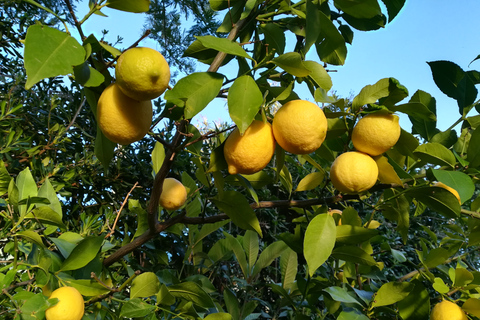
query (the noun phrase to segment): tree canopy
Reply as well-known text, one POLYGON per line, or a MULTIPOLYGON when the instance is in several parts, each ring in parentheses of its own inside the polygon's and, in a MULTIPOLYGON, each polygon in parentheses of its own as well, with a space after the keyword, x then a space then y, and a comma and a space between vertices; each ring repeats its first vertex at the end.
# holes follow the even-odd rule
POLYGON ((368 84, 352 98, 336 91, 329 75, 329 66, 343 65, 356 33, 385 28, 401 12, 405 0, 298 0, 215 0, 187 1, 109 0, 88 1, 89 12, 81 18, 73 1, 4 1, 0 16, 0 319, 45 319, 45 310, 59 302, 49 294, 61 286, 75 287, 85 299, 85 319, 299 319, 361 319, 429 319, 432 307, 444 299, 461 307, 471 320, 480 317, 480 274, 479 267, 480 221, 479 175, 480 163, 480 107, 477 88, 480 72, 462 69, 454 61, 432 61, 428 63, 437 87, 457 104, 450 128, 441 132, 437 127, 436 99, 425 91, 404 87, 394 76, 368 84), (145 34, 125 49, 141 46, 145 36, 156 40, 174 75, 166 92, 154 102, 153 117, 148 134, 141 140, 125 146, 110 141, 98 127, 97 110, 100 95, 115 79, 115 66, 124 49, 84 32, 82 24, 89 19, 100 19, 104 7, 135 13, 148 12, 145 34), (298 155, 286 151, 277 144, 273 158, 265 168, 253 174, 229 174, 224 153, 225 140, 236 127, 243 134, 254 120, 271 123, 279 107, 298 99, 313 101, 324 111, 328 126, 325 140, 314 152, 298 155), (352 130, 367 114, 406 114, 412 127, 403 128, 395 145, 374 158, 379 173, 374 186, 359 193, 340 192, 331 181, 331 167, 338 156, 356 149, 352 142, 352 130), (196 128, 190 121, 216 99, 226 99, 232 124, 210 128, 196 128), (179 179, 187 191, 187 201, 179 210, 166 210, 159 205, 165 178, 179 179), (306 83, 311 96, 299 96, 295 88, 306 83), (318 59, 306 60, 306 52, 316 52, 318 59), (206 65, 208 70, 200 73, 195 66, 206 65), (78 30, 79 38, 71 36, 72 29, 78 30))

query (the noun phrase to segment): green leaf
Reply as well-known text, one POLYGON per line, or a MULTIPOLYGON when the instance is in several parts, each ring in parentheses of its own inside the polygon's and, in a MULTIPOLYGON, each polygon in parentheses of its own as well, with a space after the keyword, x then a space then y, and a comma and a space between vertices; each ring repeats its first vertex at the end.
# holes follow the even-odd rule
POLYGON ((134 318, 145 317, 151 313, 155 310, 155 305, 152 305, 147 303, 143 301, 139 298, 135 298, 135 299, 128 300, 127 302, 122 305, 120 312, 120 317, 127 318, 134 318))
POLYGON ((8 191, 8 187, 10 183, 11 178, 7 170, 3 161, 4 160, 0 160, 0 197, 8 191))
POLYGON ((378 0, 335 0, 334 3, 335 7, 356 18, 361 19, 369 19, 382 14, 381 9, 377 1, 378 0))
POLYGON ((226 232, 224 232, 229 247, 228 249, 234 253, 236 257, 243 274, 245 278, 248 278, 250 274, 250 269, 247 268, 249 267, 247 263, 246 254, 240 243, 238 239, 232 236, 226 232))
POLYGON ((195 242, 193 246, 197 245, 200 241, 210 234, 216 231, 228 223, 228 220, 223 220, 225 221, 221 221, 214 223, 208 224, 204 224, 201 229, 198 233, 195 238, 195 242))
POLYGON ((368 320, 370 319, 359 311, 355 309, 347 311, 343 311, 338 315, 337 320, 368 320))
POLYGON ((200 72, 196 73, 193 73, 179 80, 172 90, 168 90, 165 94, 165 99, 179 107, 184 107, 184 113, 187 120, 192 118, 206 107, 218 94, 222 86, 224 77, 223 75, 217 73, 207 72, 200 72))
POLYGON ((295 191, 296 192, 311 190, 321 185, 325 178, 325 176, 323 172, 312 172, 304 177, 299 183, 295 191))
MULTIPOLYGON (((362 227, 344 224, 343 224, 336 227, 336 242, 339 243, 352 244, 356 244, 364 242, 377 235, 378 231, 374 229, 369 229, 362 227)), ((344 219, 342 214, 342 223, 344 219)))
POLYGON ((257 232, 262 237, 262 231, 257 217, 247 200, 242 194, 236 191, 225 191, 222 196, 212 199, 213 203, 222 211, 226 213, 232 221, 239 227, 245 230, 253 230, 257 232))
POLYGON ((158 305, 159 304, 166 305, 173 305, 175 302, 175 297, 171 295, 169 291, 168 292, 168 288, 165 284, 161 283, 160 286, 160 288, 156 296, 158 305))
POLYGON ((97 124, 97 131, 94 148, 95 155, 98 159, 102 165, 105 171, 107 171, 111 160, 113 159, 114 151, 117 144, 109 140, 103 133, 97 124))
POLYGON ((429 121, 429 122, 436 121, 436 115, 423 104, 424 103, 415 102, 411 102, 403 104, 392 107, 389 107, 389 110, 397 112, 401 112, 406 114, 415 119, 429 121))
POLYGON ((436 291, 442 294, 444 294, 450 291, 450 289, 444 282, 441 278, 436 277, 434 280, 433 287, 436 291))
POLYGON ((359 108, 365 105, 370 104, 377 102, 381 98, 383 98, 388 96, 390 92, 389 87, 390 89, 390 78, 385 78, 378 81, 372 85, 368 85, 361 89, 360 93, 353 98, 352 106, 354 110, 359 110, 359 108))
POLYGON ((45 206, 47 206, 51 209, 56 212, 60 219, 62 218, 62 208, 61 204, 53 187, 49 179, 46 179, 44 183, 40 188, 38 191, 38 195, 39 197, 43 197, 49 200, 50 204, 36 204, 37 208, 45 206))
POLYGON ((402 300, 407 297, 414 287, 414 285, 410 283, 406 282, 389 282, 384 284, 383 284, 377 292, 373 301, 372 306, 375 307, 390 305, 402 300))
POLYGON ((108 0, 107 2, 107 6, 113 9, 115 9, 128 12, 137 13, 147 12, 149 9, 150 4, 150 0, 108 0))
POLYGON ((101 295, 110 292, 110 290, 106 288, 102 285, 94 280, 86 279, 75 280, 73 279, 62 279, 66 284, 75 288, 84 296, 88 296, 86 297, 101 295))
POLYGON ((14 235, 19 236, 30 242, 34 243, 42 247, 44 247, 44 245, 41 236, 37 233, 33 231, 29 230, 24 230, 26 231, 21 231, 16 233, 16 234, 14 235))
POLYGON ((457 190, 460 196, 462 203, 472 198, 475 190, 475 186, 470 177, 466 174, 462 172, 458 171, 451 171, 434 169, 430 169, 433 174, 438 181, 443 183, 457 190))
POLYGON ((251 269, 254 265, 257 259, 259 250, 259 243, 258 234, 253 231, 249 230, 247 230, 243 238, 243 247, 245 251, 248 261, 248 265, 251 269))
POLYGON ((272 243, 263 250, 260 255, 256 263, 252 272, 252 277, 256 276, 261 270, 268 266, 285 251, 289 247, 282 241, 277 241, 272 243))
POLYGON ((264 33, 266 42, 269 46, 269 50, 274 49, 280 55, 284 53, 286 43, 285 34, 283 30, 275 23, 268 23, 264 24, 260 24, 260 28, 264 33))
POLYGON ((200 41, 204 47, 212 49, 229 54, 253 60, 247 52, 241 47, 239 43, 230 40, 226 38, 221 38, 210 35, 204 36, 196 36, 196 39, 200 41))
POLYGON ((164 161, 165 155, 165 150, 163 144, 157 141, 151 155, 152 161, 152 166, 155 173, 156 174, 157 174, 161 167, 164 161))
POLYGON ((345 13, 342 13, 341 16, 350 26, 358 30, 365 31, 377 30, 381 28, 385 27, 387 21, 386 17, 382 14, 369 19, 359 19, 345 13))
POLYGON ((144 272, 136 277, 133 281, 130 291, 130 299, 139 298, 143 298, 152 296, 157 294, 160 289, 160 282, 158 278, 155 273, 151 272, 144 272))
POLYGON ((314 0, 306 0, 306 19, 305 26, 305 52, 308 52, 312 45, 316 43, 319 36, 319 30, 323 30, 320 24, 320 11, 317 3, 314 3, 314 0))
POLYGON ((232 316, 228 313, 218 312, 220 313, 215 313, 207 315, 204 319, 205 320, 231 320, 232 318, 232 316))
POLYGON ((474 280, 474 276, 471 272, 464 268, 458 267, 455 270, 455 276, 454 287, 463 287, 469 284, 474 280))
POLYGON ((97 256, 98 251, 99 251, 104 240, 104 236, 89 236, 79 242, 73 250, 68 257, 63 263, 61 267, 62 271, 74 270, 79 269, 85 266, 97 256))
POLYGON ((332 256, 339 259, 350 262, 357 263, 365 265, 372 266, 376 265, 375 260, 366 252, 362 249, 358 247, 354 246, 344 246, 333 249, 332 256))
POLYGON ((318 22, 321 27, 319 36, 317 40, 316 47, 317 53, 321 60, 326 63, 334 65, 343 65, 345 62, 347 51, 345 40, 341 34, 333 23, 322 11, 318 10, 318 22))
MULTIPOLYGON (((35 181, 29 168, 27 167, 19 173, 16 179, 16 185, 18 189, 18 202, 25 199, 29 199, 31 197, 36 197, 38 194, 37 186, 35 181)), ((31 209, 33 205, 26 205, 20 205, 19 211, 20 211, 21 220, 27 212, 31 209)))
POLYGON ((212 10, 217 11, 223 10, 229 8, 229 6, 233 6, 233 5, 242 0, 209 0, 209 3, 212 10))
MULTIPOLYGON (((430 139, 439 131, 436 127, 436 120, 431 119, 422 119, 424 118, 416 119, 413 115, 409 115, 409 118, 412 123, 413 128, 412 132, 420 134, 420 136, 428 141, 432 140, 430 139)), ((436 119, 436 100, 429 93, 419 90, 417 90, 410 100, 409 103, 419 103, 425 106, 431 113, 435 115, 435 119, 436 119)))
POLYGON ((382 1, 385 5, 387 8, 387 10, 389 18, 389 22, 391 22, 397 15, 403 7, 406 1, 407 0, 382 0, 382 1))
POLYGON ((211 298, 200 286, 193 282, 187 282, 189 281, 178 284, 175 284, 168 287, 169 292, 176 298, 193 302, 194 304, 204 308, 210 308, 215 306, 211 298))
POLYGON ((310 276, 312 276, 315 272, 328 258, 331 254, 335 244, 336 232, 336 227, 334 219, 329 214, 320 214, 313 218, 308 225, 305 233, 304 244, 303 246, 304 250, 304 255, 307 263, 310 276))
POLYGON ((480 317, 480 299, 474 298, 470 298, 465 301, 466 302, 462 305, 462 309, 469 314, 470 314, 476 317, 480 317))
POLYGON ((330 76, 322 65, 317 62, 308 60, 307 61, 303 61, 304 66, 309 70, 311 71, 308 77, 312 79, 316 85, 316 86, 325 90, 325 91, 329 91, 331 88, 333 84, 330 76))
POLYGON ((413 280, 414 287, 406 297, 400 301, 399 301, 397 305, 402 319, 407 320, 427 319, 430 312, 430 298, 428 290, 425 288, 421 282, 417 280, 413 280))
POLYGON ((480 144, 480 126, 479 126, 471 133, 471 137, 468 145, 467 154, 467 159, 470 163, 469 162, 469 166, 475 168, 480 166, 480 148, 478 147, 480 144))
POLYGON ((251 76, 245 75, 236 79, 229 90, 227 99, 229 114, 232 120, 234 121, 242 135, 254 119, 260 108, 263 102, 263 96, 254 79, 251 76))
POLYGON ((34 209, 25 215, 25 219, 36 220, 40 221, 41 223, 53 225, 60 227, 64 230, 65 226, 62 220, 62 215, 51 209, 50 207, 46 206, 41 206, 43 207, 38 207, 34 209))
POLYGON ((86 62, 74 67, 73 71, 74 71, 75 80, 85 87, 96 87, 101 85, 105 81, 105 77, 100 72, 93 68, 89 66, 87 62, 86 62))
POLYGON ((457 218, 460 214, 460 205, 457 198, 449 191, 443 188, 439 187, 435 187, 424 187, 412 188, 406 192, 407 194, 421 202, 422 202, 433 210, 444 215, 449 218, 457 218))
POLYGON ((35 84, 41 80, 46 78, 69 74, 73 72, 73 66, 83 63, 85 59, 85 50, 76 39, 63 32, 56 29, 41 25, 33 25, 28 28, 25 40, 25 54, 24 58, 27 75, 27 79, 25 87, 28 90, 35 84))
POLYGON ((457 64, 449 61, 433 61, 431 62, 427 62, 430 66, 435 83, 442 92, 448 96, 456 100, 459 107, 459 112, 461 116, 464 112, 463 109, 468 106, 474 103, 477 95, 477 90, 473 81, 457 64))
POLYGON ((290 74, 299 77, 304 77, 308 76, 311 72, 306 66, 303 61, 300 54, 296 52, 290 52, 281 55, 276 58, 272 60, 275 64, 290 74))
POLYGON ((280 256, 280 265, 282 280, 282 284, 283 288, 287 290, 292 289, 298 270, 298 260, 297 253, 288 247, 280 256))
POLYGON ((449 166, 453 168, 456 163, 456 159, 453 153, 448 149, 444 146, 438 143, 431 142, 429 143, 423 144, 417 147, 414 151, 414 155, 427 162, 428 163, 434 164, 442 166, 449 166))
POLYGON ((322 290, 326 292, 336 301, 346 303, 354 303, 359 305, 362 307, 364 306, 356 299, 347 292, 346 289, 340 287, 334 286, 324 289, 322 290))

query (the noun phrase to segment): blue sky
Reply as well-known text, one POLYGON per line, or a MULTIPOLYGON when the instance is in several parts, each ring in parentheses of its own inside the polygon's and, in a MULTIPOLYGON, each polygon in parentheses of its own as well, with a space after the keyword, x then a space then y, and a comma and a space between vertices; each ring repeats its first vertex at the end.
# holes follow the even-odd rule
MULTIPOLYGON (((469 64, 480 52, 480 44, 478 30, 478 14, 480 10, 480 1, 476 0, 451 1, 441 0, 407 0, 406 4, 394 21, 381 30, 367 32, 355 31, 353 45, 348 45, 348 54, 345 66, 328 66, 337 71, 330 73, 333 83, 333 90, 340 96, 344 97, 357 94, 365 85, 372 84, 385 77, 394 77, 409 90, 411 96, 418 88, 429 93, 437 99, 438 129, 445 130, 459 117, 458 108, 455 101, 439 91, 434 83, 427 61, 448 60, 457 64, 465 70, 480 69, 480 61, 469 64)), ((127 47, 139 38, 144 24, 145 15, 121 12, 107 8, 104 12, 110 17, 92 16, 83 27, 86 34, 94 33, 100 39, 102 29, 110 30, 106 40, 115 41, 118 34, 124 38, 122 46, 127 47)), ((194 123, 205 116, 209 121, 229 121, 226 102, 217 99, 198 116, 194 119, 194 123)), ((306 87, 298 86, 296 91, 302 99, 313 100, 306 87)), ((87 0, 78 5, 80 18, 88 11, 87 0)), ((156 42, 146 39, 139 44, 158 49, 156 42)), ((400 123, 405 130, 410 131, 410 122, 403 116, 400 123)), ((310 60, 316 60, 316 53, 313 48, 306 57, 310 60)), ((206 71, 206 66, 199 64, 199 71, 206 71)), ((229 72, 225 68, 218 72, 229 72)), ((293 50, 292 45, 285 50, 293 50)))

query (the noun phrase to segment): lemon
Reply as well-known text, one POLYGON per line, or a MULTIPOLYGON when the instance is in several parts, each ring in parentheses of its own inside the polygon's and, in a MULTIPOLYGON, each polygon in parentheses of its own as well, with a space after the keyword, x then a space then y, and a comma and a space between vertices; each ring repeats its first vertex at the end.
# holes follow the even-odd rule
POLYGON ((275 140, 273 134, 271 125, 255 119, 246 130, 242 137, 237 127, 230 135, 225 142, 224 149, 224 156, 228 166, 228 172, 231 174, 252 174, 261 170, 267 166, 271 159, 275 151, 275 140))
POLYGON ((153 113, 151 101, 138 101, 130 98, 123 94, 117 84, 112 84, 104 90, 99 99, 97 105, 97 120, 102 131, 107 138, 113 142, 124 145, 127 145, 143 138, 148 133, 152 120, 153 113))
POLYGON ((288 102, 277 111, 272 122, 273 131, 275 139, 282 148, 287 151, 294 154, 308 154, 318 149, 325 139, 327 131, 327 120, 322 109, 315 104, 311 102, 303 100, 294 100, 288 102))
POLYGON ((356 150, 366 153, 372 156, 376 156, 385 152, 395 145, 400 136, 401 130, 399 123, 399 119, 397 115, 386 113, 376 113, 374 114, 369 114, 358 121, 353 130, 351 140, 356 150))
POLYGON ((168 86, 170 79, 170 69, 167 62, 161 53, 153 49, 144 47, 137 47, 126 50, 118 59, 115 71, 116 80, 122 91, 131 98, 140 101, 155 99, 163 93, 168 86))
POLYGON ((456 304, 450 301, 444 300, 434 306, 431 312, 430 317, 431 320, 467 320, 467 317, 464 311, 456 304))
POLYGON ((45 311, 45 315, 47 320, 79 320, 83 318, 84 312, 84 300, 82 296, 77 289, 71 287, 65 286, 67 287, 61 287, 53 291, 49 298, 50 299, 54 298, 58 298, 59 300, 57 304, 49 308, 45 311))
POLYGON ((336 158, 331 167, 330 174, 330 178, 335 188, 339 191, 344 193, 355 194, 368 190, 376 183, 378 175, 378 167, 375 161, 367 154, 356 151, 350 151, 342 154, 336 158))
POLYGON ((461 205, 461 200, 458 191, 451 187, 444 184, 445 183, 439 182, 437 182, 433 184, 433 186, 440 187, 445 189, 451 192, 458 200, 461 205))
POLYGON ((186 201, 187 197, 187 192, 185 186, 181 182, 174 178, 166 178, 164 181, 161 195, 160 196, 160 205, 164 208, 171 211, 176 210, 183 206, 186 201))

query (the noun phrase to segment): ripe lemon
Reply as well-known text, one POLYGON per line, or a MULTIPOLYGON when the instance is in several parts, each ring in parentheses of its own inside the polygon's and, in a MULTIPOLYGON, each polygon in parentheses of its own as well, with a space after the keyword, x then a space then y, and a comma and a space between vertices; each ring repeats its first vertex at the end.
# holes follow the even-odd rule
POLYGON ((45 315, 47 320, 79 320, 83 318, 84 312, 84 300, 82 296, 76 288, 66 286, 68 287, 61 287, 53 291, 49 298, 58 298, 59 300, 57 304, 49 308, 45 311, 45 315))
POLYGON ((359 120, 353 130, 351 139, 356 150, 366 153, 372 156, 376 156, 385 152, 395 145, 400 136, 401 130, 398 116, 393 114, 379 113, 370 114, 359 120))
POLYGON ((272 122, 273 131, 275 139, 282 148, 287 151, 294 154, 308 154, 318 149, 325 139, 327 131, 327 120, 321 108, 311 102, 303 100, 294 100, 288 102, 277 111, 272 122))
POLYGON ((275 140, 273 134, 271 125, 255 119, 246 130, 242 137, 237 127, 228 137, 224 146, 224 156, 228 166, 228 172, 231 174, 252 174, 261 170, 267 166, 271 159, 275 151, 275 140))
POLYGON ((112 84, 104 90, 99 99, 97 105, 97 120, 101 129, 105 136, 113 142, 124 145, 127 145, 143 138, 148 133, 152 120, 153 113, 151 101, 138 101, 130 98, 122 93, 117 84, 112 84))
POLYGON ((464 311, 456 304, 450 301, 444 300, 434 306, 431 312, 430 317, 431 320, 467 320, 467 317, 464 311))
POLYGON ((376 183, 378 175, 378 167, 375 161, 367 154, 355 151, 350 151, 342 154, 336 158, 331 167, 330 174, 330 178, 335 188, 339 191, 344 193, 355 194, 368 190, 376 183))
POLYGON ((461 205, 461 200, 458 191, 451 187, 444 184, 445 183, 439 182, 437 182, 433 184, 433 186, 440 187, 445 189, 451 192, 458 200, 461 205))
POLYGON ((166 178, 164 181, 161 195, 160 196, 160 205, 164 208, 171 211, 176 210, 183 206, 186 201, 187 197, 187 192, 185 186, 181 182, 174 178, 166 178))
POLYGON ((167 62, 161 53, 153 49, 144 47, 137 47, 126 50, 118 59, 115 72, 116 80, 122 91, 131 98, 140 101, 155 99, 163 93, 168 86, 170 79, 170 69, 167 62))

